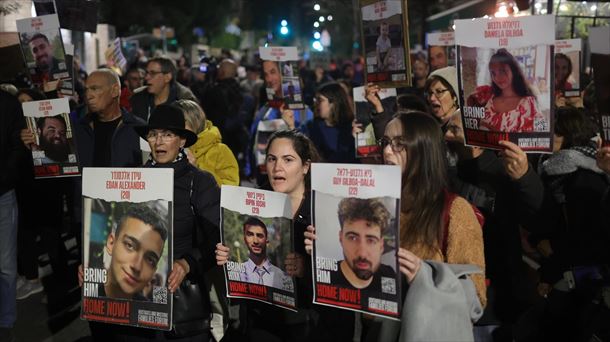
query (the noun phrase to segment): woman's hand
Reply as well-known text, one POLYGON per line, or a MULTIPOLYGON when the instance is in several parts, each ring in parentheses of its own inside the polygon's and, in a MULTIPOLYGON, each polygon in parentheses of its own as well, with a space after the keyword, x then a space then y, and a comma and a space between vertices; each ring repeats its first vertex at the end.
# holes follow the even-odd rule
POLYGON ((363 132, 363 125, 364 124, 357 122, 355 118, 352 122, 352 136, 356 139, 357 134, 363 132))
POLYGON ((503 160, 505 169, 507 173, 512 180, 518 180, 526 174, 528 170, 529 166, 527 156, 521 148, 515 144, 509 141, 499 141, 499 145, 505 148, 499 153, 503 160))
POLYGON ((82 287, 84 282, 84 271, 83 266, 81 263, 78 267, 78 279, 79 287, 82 287))
POLYGON ((610 146, 605 146, 607 147, 600 147, 598 150, 596 157, 598 167, 604 171, 608 174, 610 174, 610 146))
POLYGON ((289 128, 290 129, 294 129, 295 127, 295 122, 294 111, 290 109, 282 109, 281 112, 281 118, 285 121, 289 128))
POLYGON ((303 258, 300 254, 296 253, 290 253, 286 256, 285 263, 285 268, 288 275, 298 277, 300 278, 303 277, 304 269, 304 262, 303 258))
POLYGON ((315 230, 315 226, 309 225, 306 232, 304 233, 305 239, 304 244, 305 242, 305 249, 308 254, 311 255, 313 247, 314 240, 316 240, 315 230))
POLYGON ((220 243, 219 242, 216 246, 216 252, 215 250, 216 258, 216 262, 218 266, 222 266, 228 261, 229 257, 230 248, 220 243))
POLYGON ((170 275, 168 279, 168 286, 170 293, 174 293, 180 285, 183 280, 190 270, 189 266, 185 259, 179 259, 174 262, 170 275))
POLYGON ((372 83, 368 83, 365 88, 365 97, 368 102, 373 105, 376 113, 380 113, 384 111, 384 109, 381 103, 381 101, 378 95, 380 88, 379 86, 372 83))
POLYGON ((403 248, 399 248, 398 253, 399 268, 401 272, 405 275, 410 285, 417 275, 419 270, 421 266, 421 259, 411 252, 403 248))
POLYGON ((38 150, 38 146, 36 144, 36 139, 35 135, 31 130, 26 128, 27 129, 22 129, 20 132, 20 137, 22 141, 27 148, 31 150, 38 150))

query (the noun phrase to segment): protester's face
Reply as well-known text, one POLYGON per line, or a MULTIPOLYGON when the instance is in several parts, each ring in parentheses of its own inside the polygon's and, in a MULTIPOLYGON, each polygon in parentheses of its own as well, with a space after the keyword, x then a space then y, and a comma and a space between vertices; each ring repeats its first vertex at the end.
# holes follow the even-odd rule
POLYGON ((512 88, 513 75, 511 70, 508 64, 500 63, 491 63, 489 68, 492 81, 501 91, 504 91, 512 88))
POLYGON ((145 81, 147 86, 147 91, 152 94, 157 95, 161 94, 163 90, 169 83, 171 79, 171 74, 166 74, 161 71, 161 65, 156 62, 149 62, 146 68, 146 72, 145 81))
POLYGON ((431 46, 429 49, 429 53, 430 67, 432 71, 442 68, 447 67, 448 63, 445 48, 441 46, 431 46))
POLYGON ((164 242, 160 234, 154 230, 151 226, 136 218, 128 217, 119 230, 119 235, 115 236, 113 232, 108 237, 106 246, 109 254, 111 255, 110 270, 112 274, 111 278, 115 283, 110 285, 119 287, 121 292, 129 296, 140 293, 153 278, 164 247, 164 242))
POLYGON ((295 150, 292 141, 286 138, 275 138, 272 142, 268 150, 266 164, 269 181, 274 191, 289 194, 297 192, 304 192, 305 177, 309 170, 309 163, 303 161, 295 150))
POLYGON ((36 66, 41 69, 46 70, 50 68, 52 64, 52 50, 50 45, 44 38, 38 38, 33 40, 29 43, 30 49, 34 57, 36 62, 36 66))
POLYGON ((151 129, 148 133, 147 140, 151 149, 151 154, 156 163, 165 164, 170 163, 174 161, 178 155, 181 147, 185 146, 186 139, 181 137, 173 132, 168 130, 160 129, 151 129))
POLYGON ((88 78, 87 77, 85 90, 88 107, 91 112, 102 112, 117 102, 120 90, 117 84, 111 84, 105 75, 93 72, 88 78))
POLYGON ((333 104, 331 104, 328 98, 323 95, 319 94, 315 97, 315 110, 316 110, 319 117, 323 119, 327 119, 331 117, 332 113, 332 108, 333 104))
POLYGON ((435 116, 444 123, 448 120, 455 110, 455 100, 451 95, 451 91, 443 85, 443 83, 439 81, 431 82, 429 89, 427 89, 428 94, 427 99, 430 105, 433 115, 435 116))
POLYGON ((266 246, 268 242, 266 233, 263 227, 251 225, 244 228, 244 240, 249 250, 250 254, 258 257, 262 256, 266 256, 266 246))
POLYGON ((30 102, 34 100, 28 95, 29 94, 24 93, 20 93, 18 96, 18 101, 21 103, 30 102))
POLYGON ((563 58, 556 58, 555 61, 555 78, 556 82, 565 82, 569 76, 569 62, 563 58))
POLYGON ((414 78, 417 79, 423 79, 427 77, 428 71, 427 64, 419 60, 418 60, 414 62, 413 66, 413 70, 414 78))
POLYGON ((370 279, 379 267, 384 246, 383 239, 381 235, 381 228, 376 224, 362 219, 345 221, 342 228, 339 233, 340 242, 342 246, 345 261, 359 279, 366 280, 370 279))
MULTIPOLYGON (((407 152, 403 145, 394 147, 392 145, 394 144, 388 144, 383 150, 384 163, 390 165, 396 165, 400 166, 402 175, 406 171, 407 163, 407 152)), ((403 130, 402 123, 397 119, 392 119, 386 126, 384 134, 384 137, 391 139, 394 141, 399 141, 403 136, 403 130)))
POLYGON ((133 71, 128 74, 127 75, 126 79, 128 88, 132 91, 142 86, 143 84, 143 79, 141 74, 137 71, 133 71))
POLYGON ((281 76, 278 67, 278 63, 271 61, 263 61, 263 71, 265 83, 267 88, 271 88, 278 94, 281 88, 281 76))

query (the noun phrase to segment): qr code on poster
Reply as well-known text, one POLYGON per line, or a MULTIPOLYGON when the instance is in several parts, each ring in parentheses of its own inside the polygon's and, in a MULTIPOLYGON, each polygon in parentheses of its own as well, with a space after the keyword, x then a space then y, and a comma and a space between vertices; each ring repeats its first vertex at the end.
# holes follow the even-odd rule
POLYGON ((382 291, 383 293, 392 294, 396 294, 396 290, 395 279, 393 278, 386 277, 382 277, 381 279, 382 291))
POLYGON ((153 301, 154 303, 163 304, 167 304, 167 287, 163 287, 153 286, 153 301))

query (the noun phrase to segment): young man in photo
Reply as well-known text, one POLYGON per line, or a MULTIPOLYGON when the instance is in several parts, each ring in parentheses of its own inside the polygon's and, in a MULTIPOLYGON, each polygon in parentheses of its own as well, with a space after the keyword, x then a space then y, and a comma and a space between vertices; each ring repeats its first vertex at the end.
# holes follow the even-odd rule
POLYGON ((448 66, 448 59, 446 50, 446 46, 429 46, 428 50, 429 60, 430 72, 443 68, 448 66))
POLYGON ((37 75, 43 79, 49 80, 53 79, 53 75, 61 72, 66 71, 65 64, 61 61, 53 56, 53 48, 48 39, 47 36, 41 33, 37 33, 32 36, 28 42, 28 45, 36 63, 36 67, 35 70, 37 75))

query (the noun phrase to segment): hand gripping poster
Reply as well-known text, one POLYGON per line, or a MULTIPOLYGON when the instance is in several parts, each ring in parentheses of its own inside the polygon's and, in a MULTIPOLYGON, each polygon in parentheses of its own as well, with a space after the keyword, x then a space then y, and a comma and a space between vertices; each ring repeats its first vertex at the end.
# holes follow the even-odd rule
POLYGON ((551 152, 553 135, 552 113, 553 89, 553 46, 555 42, 554 16, 545 15, 502 18, 455 20, 455 37, 458 55, 457 60, 461 113, 466 145, 500 149, 499 140, 508 140, 516 144, 526 152, 551 152))
MULTIPOLYGON (((357 133, 355 141, 356 147, 356 158, 377 157, 381 156, 381 147, 377 144, 377 140, 382 137, 375 137, 374 130, 371 120, 371 113, 373 109, 372 105, 366 100, 365 87, 353 87, 354 112, 358 123, 362 124, 363 132, 357 133)), ((387 111, 392 112, 396 105, 397 92, 395 88, 381 88, 377 94, 383 108, 387 111)))
POLYGON ((298 52, 296 47, 259 47, 259 51, 260 57, 263 61, 263 71, 267 80, 266 87, 266 93, 270 106, 278 108, 285 106, 289 109, 304 109, 305 107, 303 98, 302 83, 299 77, 299 72, 297 64, 298 59, 298 52))
POLYGON ((35 178, 74 176, 80 175, 79 171, 74 138, 69 115, 70 112, 68 98, 55 99, 38 101, 26 102, 22 104, 23 111, 29 129, 34 133, 36 142, 30 145, 33 161, 35 178))
POLYGON ((296 310, 296 291, 294 278, 288 274, 284 262, 291 256, 293 243, 292 224, 292 209, 289 198, 286 194, 243 187, 223 185, 221 191, 221 229, 222 243, 230 249, 229 261, 224 265, 228 297, 253 299, 291 310, 296 310))
POLYGON ((400 170, 398 166, 354 164, 329 164, 313 163, 312 168, 312 214, 316 237, 312 254, 312 263, 314 295, 314 303, 352 310, 399 320, 402 308, 400 277, 397 256, 400 201, 400 170))
POLYGON ((409 54, 407 0, 360 0, 362 44, 365 56, 366 83, 375 83, 382 87, 397 88, 411 85, 410 52, 409 54))
POLYGON ((433 33, 427 33, 426 37, 428 49, 428 59, 430 70, 431 72, 435 70, 449 66, 455 66, 455 37, 454 32, 435 32, 433 33))
POLYGON ((83 168, 83 260, 84 282, 82 288, 81 318, 86 320, 164 330, 172 329, 172 296, 168 289, 167 284, 173 260, 173 169, 157 168, 83 168))
POLYGON ((49 81, 57 80, 63 78, 69 77, 64 48, 60 31, 58 16, 55 14, 22 19, 16 21, 18 31, 21 44, 21 48, 33 83, 39 85, 49 81))
POLYGON ((581 39, 569 39, 565 40, 556 40, 555 45, 554 74, 555 96, 574 97, 580 96, 580 80, 581 58, 581 39))

